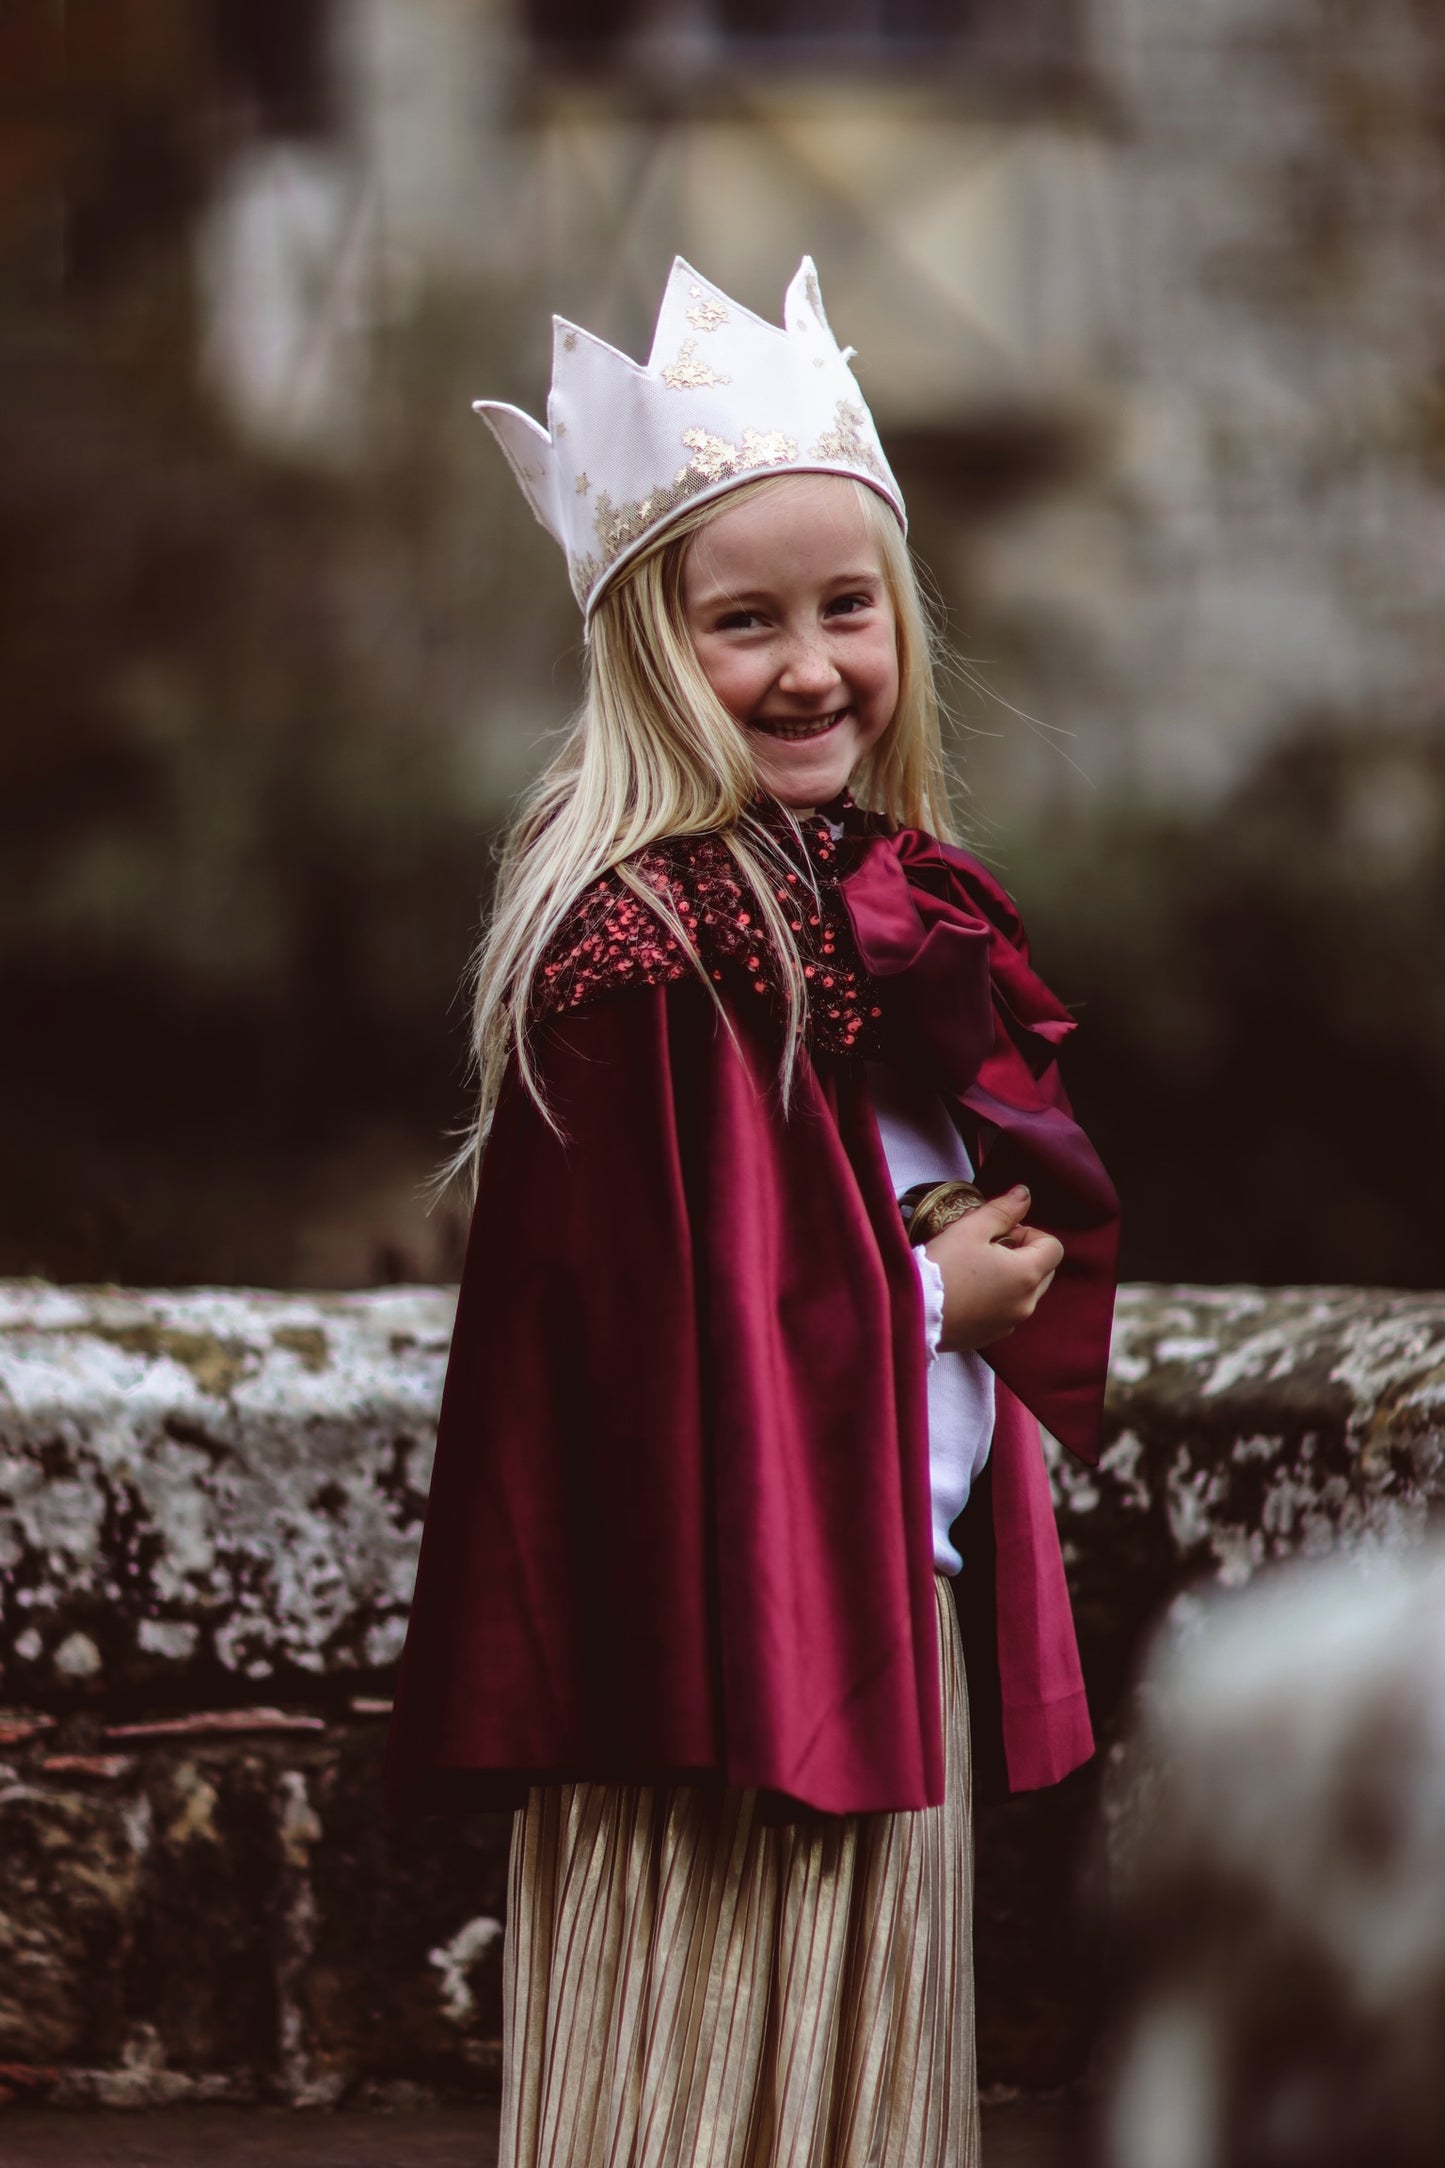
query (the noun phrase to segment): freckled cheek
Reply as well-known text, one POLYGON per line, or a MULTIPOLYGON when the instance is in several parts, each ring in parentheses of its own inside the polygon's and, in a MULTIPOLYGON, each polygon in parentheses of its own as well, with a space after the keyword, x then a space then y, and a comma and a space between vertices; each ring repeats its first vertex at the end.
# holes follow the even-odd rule
POLYGON ((709 652, 705 645, 699 645, 696 650, 703 674, 711 689, 724 704, 731 707, 734 682, 737 674, 735 668, 730 668, 728 656, 709 652))
POLYGON ((868 722, 868 735, 874 738, 882 734, 896 711, 899 692, 898 671, 884 660, 876 669, 869 671, 864 696, 868 722))
POLYGON ((754 668, 741 667, 732 659, 720 660, 710 666, 704 657, 704 672, 712 689, 724 706, 737 718, 745 717, 757 709, 770 681, 767 673, 754 668))

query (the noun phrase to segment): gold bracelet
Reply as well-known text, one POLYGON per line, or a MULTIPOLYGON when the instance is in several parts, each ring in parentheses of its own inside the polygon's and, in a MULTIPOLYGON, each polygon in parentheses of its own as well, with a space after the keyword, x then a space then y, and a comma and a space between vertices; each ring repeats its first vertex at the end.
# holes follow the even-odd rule
POLYGON ((936 1183, 916 1185, 899 1198, 911 1246, 921 1246, 930 1241, 946 1227, 989 1201, 975 1184, 956 1179, 936 1183))

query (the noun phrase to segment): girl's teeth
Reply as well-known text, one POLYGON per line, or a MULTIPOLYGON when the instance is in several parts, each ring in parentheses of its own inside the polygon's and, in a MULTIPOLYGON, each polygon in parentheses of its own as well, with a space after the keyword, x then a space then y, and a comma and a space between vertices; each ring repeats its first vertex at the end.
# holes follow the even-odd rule
POLYGON ((841 718, 843 711, 835 711, 825 717, 791 723, 774 721, 760 725, 768 734, 787 740, 800 740, 823 734, 832 728, 841 718))

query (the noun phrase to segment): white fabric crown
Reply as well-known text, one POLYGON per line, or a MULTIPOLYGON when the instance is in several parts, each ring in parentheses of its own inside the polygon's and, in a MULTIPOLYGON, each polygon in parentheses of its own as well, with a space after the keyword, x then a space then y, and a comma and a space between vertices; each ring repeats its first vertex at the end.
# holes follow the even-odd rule
POLYGON ((854 349, 840 350, 826 322, 814 264, 805 257, 787 290, 781 331, 722 294, 679 257, 672 266, 645 368, 567 320, 556 316, 547 430, 516 407, 487 399, 473 402, 498 439, 538 520, 564 548, 576 597, 588 618, 604 586, 682 511, 757 477, 797 471, 847 474, 868 484, 884 497, 907 529, 902 496, 848 362, 854 349))

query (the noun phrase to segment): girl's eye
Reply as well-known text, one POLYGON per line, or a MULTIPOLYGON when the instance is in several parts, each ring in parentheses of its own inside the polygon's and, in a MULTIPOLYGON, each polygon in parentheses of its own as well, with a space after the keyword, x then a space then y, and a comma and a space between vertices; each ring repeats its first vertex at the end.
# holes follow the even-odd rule
POLYGON ((865 594, 849 594, 834 599, 828 606, 829 612, 836 614, 852 614, 867 609, 871 606, 873 598, 865 594))
POLYGON ((748 629, 758 621, 755 614, 749 611, 739 609, 728 613, 717 621, 717 629, 721 631, 748 629))

